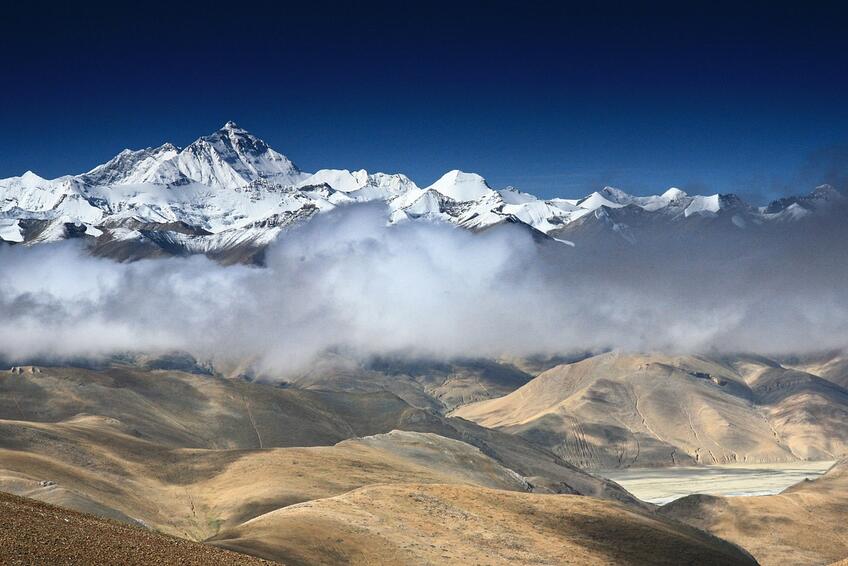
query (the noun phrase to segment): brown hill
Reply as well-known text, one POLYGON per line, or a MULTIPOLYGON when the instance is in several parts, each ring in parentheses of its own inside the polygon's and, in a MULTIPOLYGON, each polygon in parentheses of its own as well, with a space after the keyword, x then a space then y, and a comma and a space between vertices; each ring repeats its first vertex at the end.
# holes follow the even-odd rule
POLYGON ((534 441, 581 467, 594 469, 741 462, 785 462, 800 459, 833 459, 848 452, 848 390, 816 376, 788 368, 768 359, 741 356, 716 358, 690 356, 632 355, 609 353, 550 369, 507 396, 462 406, 451 414, 534 441))
POLYGON ((827 564, 848 557, 848 532, 845 527, 848 516, 848 460, 834 466, 829 472, 819 478, 802 482, 777 495, 745 497, 719 497, 696 495, 683 498, 668 504, 659 510, 662 515, 684 521, 744 547, 763 565, 812 565, 827 564))
POLYGON ((587 497, 508 492, 464 485, 395 485, 370 486, 336 497, 309 502, 268 513, 220 534, 213 543, 224 547, 293 564, 597 564, 756 564, 746 553, 725 542, 675 522, 631 510, 619 504, 587 497))
POLYGON ((791 357, 780 362, 783 366, 795 369, 812 374, 832 382, 844 388, 848 388, 848 353, 841 351, 835 351, 812 355, 791 357))
POLYGON ((637 507, 646 507, 614 483, 588 475, 526 440, 415 408, 389 392, 347 393, 286 389, 183 372, 120 367, 95 370, 72 368, 29 368, 0 375, 0 489, 103 516, 144 525, 200 541, 225 528, 286 505, 337 495, 359 487, 379 483, 466 483, 502 489, 588 494, 623 501, 637 507))
POLYGON ((286 382, 298 388, 331 391, 362 392, 390 391, 415 407, 445 412, 465 404, 506 395, 531 380, 536 375, 517 368, 515 363, 479 359, 442 362, 426 360, 411 361, 394 359, 376 359, 364 364, 340 357, 327 356, 314 364, 306 371, 285 378, 286 382))

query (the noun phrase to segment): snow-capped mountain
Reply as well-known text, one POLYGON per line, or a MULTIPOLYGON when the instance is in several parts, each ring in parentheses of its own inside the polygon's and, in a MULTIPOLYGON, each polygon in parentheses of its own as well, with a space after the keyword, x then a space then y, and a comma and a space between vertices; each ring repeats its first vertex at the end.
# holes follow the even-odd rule
POLYGON ((98 185, 123 184, 139 184, 182 185, 194 182, 214 188, 232 189, 245 186, 256 180, 265 180, 272 183, 288 185, 295 183, 306 177, 288 158, 273 150, 263 141, 237 126, 234 122, 227 122, 220 130, 200 138, 181 151, 169 142, 157 148, 149 148, 137 151, 125 150, 108 162, 95 168, 81 177, 87 184, 98 185))
POLYGON ((579 242, 582 237, 608 234, 625 242, 638 240, 638 231, 645 226, 677 227, 702 225, 706 221, 737 229, 794 221, 831 209, 833 204, 847 200, 842 193, 829 186, 821 186, 807 196, 785 198, 756 209, 734 195, 691 196, 676 187, 654 196, 634 196, 609 186, 580 199, 541 199, 513 188, 493 189, 481 175, 452 170, 427 187, 420 187, 404 175, 330 169, 307 173, 252 134, 229 121, 220 129, 181 149, 169 143, 154 148, 127 150, 84 174, 47 180, 29 171, 20 176, 0 180, 0 241, 18 244, 33 244, 75 237, 88 238, 95 253, 126 259, 162 254, 202 253, 240 261, 251 257, 286 229, 319 213, 350 204, 375 201, 387 203, 390 222, 426 221, 447 222, 477 232, 502 223, 516 223, 554 240, 579 242))

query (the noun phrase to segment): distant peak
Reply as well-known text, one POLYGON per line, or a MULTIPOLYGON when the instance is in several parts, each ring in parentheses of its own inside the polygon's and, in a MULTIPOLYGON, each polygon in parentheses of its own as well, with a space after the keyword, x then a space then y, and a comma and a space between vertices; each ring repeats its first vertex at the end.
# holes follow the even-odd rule
POLYGON ((619 208, 627 204, 626 194, 622 195, 617 195, 609 191, 605 188, 600 191, 596 191, 578 201, 578 205, 582 208, 592 210, 596 210, 605 207, 619 208), (625 202, 619 202, 623 200, 625 202))
POLYGON ((604 199, 616 204, 625 205, 629 204, 633 198, 632 196, 624 191, 614 187, 606 186, 594 194, 598 194, 604 199))
POLYGON ((232 139, 241 138, 250 138, 255 137, 249 132, 231 120, 225 123, 223 127, 206 137, 209 138, 216 138, 227 137, 232 139))
POLYGON ((441 180, 456 182, 478 182, 486 183, 485 179, 477 173, 470 173, 455 169, 444 174, 440 179, 441 180))
POLYGON ((816 187, 810 194, 811 197, 822 198, 834 197, 838 197, 842 196, 840 191, 830 184, 823 184, 816 187))
POLYGON ((679 198, 686 197, 687 193, 680 189, 675 187, 671 187, 661 195, 668 200, 675 200, 679 198))
POLYGON ((433 189, 442 194, 457 201, 464 202, 478 199, 489 194, 491 189, 483 177, 474 173, 468 173, 458 170, 452 170, 445 174, 428 188, 433 189))
POLYGON ((46 181, 46 180, 32 171, 28 170, 21 176, 21 180, 26 183, 37 183, 46 181))
POLYGON ((599 192, 604 195, 609 195, 619 197, 626 197, 631 196, 623 190, 610 186, 606 186, 599 192))

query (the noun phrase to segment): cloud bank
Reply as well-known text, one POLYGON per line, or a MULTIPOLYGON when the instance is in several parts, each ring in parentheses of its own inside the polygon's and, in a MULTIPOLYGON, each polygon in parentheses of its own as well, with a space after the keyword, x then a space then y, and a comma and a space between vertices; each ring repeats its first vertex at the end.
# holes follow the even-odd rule
POLYGON ((848 263, 846 230, 838 220, 805 226, 790 233, 749 236, 743 230, 729 238, 671 238, 634 245, 604 243, 574 248, 554 243, 538 244, 525 229, 508 225, 476 235, 452 226, 418 222, 386 227, 385 210, 368 205, 347 207, 319 217, 284 236, 267 251, 266 267, 222 266, 202 257, 147 260, 126 264, 89 256, 81 245, 72 243, 0 249, 0 357, 15 360, 109 355, 121 352, 186 351, 202 359, 253 360, 266 371, 283 373, 303 368, 328 349, 341 349, 354 356, 401 355, 452 358, 561 354, 579 350, 614 348, 639 351, 793 353, 844 347, 848 336, 848 263))

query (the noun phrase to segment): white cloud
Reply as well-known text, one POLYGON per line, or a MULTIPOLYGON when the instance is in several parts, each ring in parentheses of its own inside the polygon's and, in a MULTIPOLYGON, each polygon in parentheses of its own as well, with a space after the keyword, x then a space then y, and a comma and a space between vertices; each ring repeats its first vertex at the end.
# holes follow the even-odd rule
POLYGON ((13 360, 50 356, 94 356, 126 351, 185 350, 201 358, 253 359, 272 371, 283 372, 303 367, 327 348, 341 348, 353 355, 390 354, 455 357, 544 354, 610 347, 630 350, 796 352, 845 346, 848 335, 848 260, 838 235, 845 230, 831 227, 786 240, 775 238, 768 243, 735 235, 731 246, 719 237, 712 243, 677 240, 660 245, 577 248, 554 244, 540 246, 520 227, 506 226, 477 235, 448 225, 417 222, 388 227, 382 208, 354 205, 320 217, 281 238, 267 253, 267 267, 224 267, 202 257, 148 260, 127 264, 91 257, 75 243, 0 248, 0 354, 13 360))

